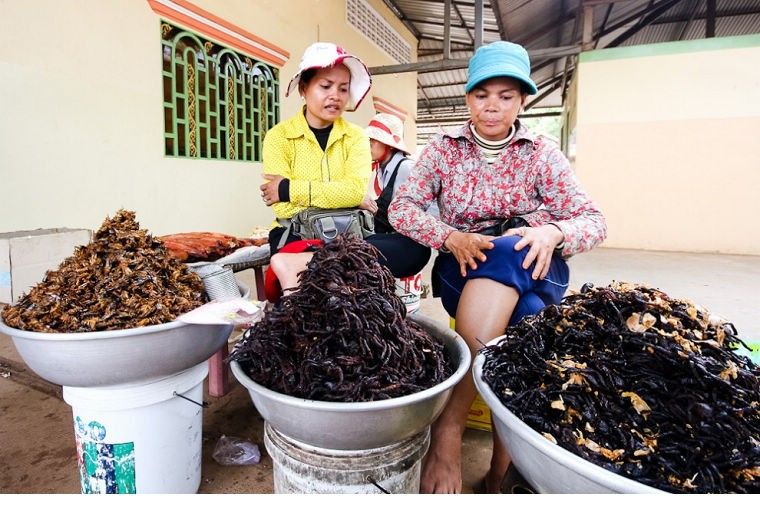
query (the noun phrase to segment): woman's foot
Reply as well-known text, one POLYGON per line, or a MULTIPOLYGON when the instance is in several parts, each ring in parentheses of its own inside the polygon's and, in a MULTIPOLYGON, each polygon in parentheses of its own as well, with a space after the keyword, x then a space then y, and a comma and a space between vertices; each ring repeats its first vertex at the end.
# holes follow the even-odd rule
POLYGON ((299 273, 305 270, 308 263, 311 259, 314 253, 309 252, 305 253, 277 253, 270 258, 270 267, 276 275, 282 289, 283 293, 287 290, 291 291, 296 289, 299 285, 299 273))
POLYGON ((500 438, 492 421, 492 438, 493 448, 489 471, 484 478, 484 483, 485 493, 492 494, 502 493, 501 487, 511 463, 511 458, 500 438))
POLYGON ((461 493, 462 488, 461 467, 461 449, 462 439, 460 430, 438 430, 434 429, 431 434, 431 441, 429 450, 423 464, 420 481, 420 493, 436 493, 440 494, 451 493, 461 493))
POLYGON ((491 467, 488 472, 483 479, 483 493, 490 494, 501 494, 501 487, 505 474, 491 467))

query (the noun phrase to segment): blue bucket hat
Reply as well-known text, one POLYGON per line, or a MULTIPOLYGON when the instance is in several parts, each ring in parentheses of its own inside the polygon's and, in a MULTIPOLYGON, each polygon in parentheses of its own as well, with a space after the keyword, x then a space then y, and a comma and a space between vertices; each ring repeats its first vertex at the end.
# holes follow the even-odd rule
POLYGON ((479 47, 469 62, 467 83, 464 92, 469 93, 479 82, 495 77, 508 77, 521 81, 525 86, 525 90, 531 95, 536 94, 538 90, 530 75, 530 61, 527 51, 520 45, 505 41, 498 41, 479 47))

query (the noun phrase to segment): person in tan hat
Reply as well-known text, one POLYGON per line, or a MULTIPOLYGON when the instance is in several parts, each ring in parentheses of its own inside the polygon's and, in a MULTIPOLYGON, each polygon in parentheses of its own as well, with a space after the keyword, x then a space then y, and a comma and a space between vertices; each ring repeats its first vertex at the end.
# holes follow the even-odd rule
MULTIPOLYGON (((316 42, 305 50, 297 72, 290 81, 286 91, 286 97, 297 90, 305 105, 293 116, 275 125, 266 135, 263 145, 263 174, 265 181, 260 187, 262 201, 273 209, 276 219, 269 234, 271 257, 270 270, 284 289, 298 287, 298 273, 305 269, 313 253, 289 244, 304 239, 291 232, 290 219, 299 212, 308 208, 334 209, 358 207, 363 201, 370 178, 371 165, 370 144, 362 128, 343 119, 343 112, 355 110, 370 90, 372 77, 362 61, 334 43, 316 42), (279 249, 287 246, 291 252, 279 254, 279 249)), ((409 257, 380 233, 366 238, 383 253, 382 261, 397 278, 407 276, 423 268, 409 263, 409 257)))
POLYGON ((364 130, 370 140, 370 149, 373 162, 372 166, 373 172, 368 193, 360 207, 368 210, 375 214, 375 224, 377 232, 385 233, 395 231, 388 222, 387 215, 387 210, 394 194, 403 182, 408 178, 414 163, 408 156, 410 154, 404 143, 403 122, 396 116, 385 113, 377 113, 364 130))
POLYGON ((386 251, 391 249, 408 259, 411 264, 419 266, 419 271, 411 275, 396 280, 396 292, 405 304, 409 313, 419 309, 422 287, 422 278, 420 272, 430 259, 431 249, 397 233, 388 221, 387 209, 398 189, 408 178, 414 165, 414 161, 407 157, 410 153, 405 144, 403 124, 401 119, 391 114, 377 113, 364 130, 370 140, 370 147, 373 163, 373 172, 368 193, 360 207, 375 214, 375 231, 380 234, 392 234, 377 240, 382 240, 386 251))
MULTIPOLYGON (((606 237, 606 222, 599 208, 582 189, 567 159, 553 141, 531 132, 517 117, 529 96, 537 93, 527 52, 522 46, 501 40, 479 47, 469 62, 465 97, 470 119, 456 130, 433 137, 421 154, 407 183, 400 188, 388 209, 389 223, 402 233, 439 251, 431 278, 434 296, 438 296, 474 355, 485 343, 504 334, 507 326, 520 324, 521 319, 561 300, 570 280, 566 258, 591 249, 606 237), (437 219, 424 212, 432 201, 437 202, 440 215, 437 219)), ((469 410, 477 393, 472 375, 467 375, 457 384, 440 416, 432 425, 430 446, 421 469, 420 492, 461 493, 461 443, 469 410)), ((482 488, 488 492, 498 492, 511 459, 495 431, 491 467, 484 479, 482 488)))

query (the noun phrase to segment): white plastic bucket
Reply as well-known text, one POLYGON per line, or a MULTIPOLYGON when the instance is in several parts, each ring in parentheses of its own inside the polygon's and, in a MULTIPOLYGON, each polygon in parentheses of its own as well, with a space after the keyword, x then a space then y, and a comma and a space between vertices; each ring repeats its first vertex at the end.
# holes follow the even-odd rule
POLYGON ((361 494, 378 494, 387 493, 398 494, 419 493, 420 467, 421 461, 429 446, 429 429, 403 441, 379 448, 352 451, 323 449, 299 442, 282 434, 265 423, 265 446, 273 462, 274 493, 290 493, 361 494))
POLYGON ((147 383, 133 383, 108 387, 91 388, 63 387, 63 399, 72 407, 82 493, 197 493, 201 477, 201 463, 203 382, 208 373, 208 362, 204 362, 177 374, 147 383))
POLYGON ((402 278, 395 278, 395 293, 401 298, 405 305, 408 314, 415 312, 420 309, 422 289, 422 274, 419 273, 415 275, 402 278))

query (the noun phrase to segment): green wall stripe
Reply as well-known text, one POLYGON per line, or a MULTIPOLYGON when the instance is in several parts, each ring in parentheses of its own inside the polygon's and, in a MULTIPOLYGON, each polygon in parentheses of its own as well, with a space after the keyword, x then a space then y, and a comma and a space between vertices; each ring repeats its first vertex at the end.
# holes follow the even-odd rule
POLYGON ((636 58, 718 50, 733 49, 751 47, 760 47, 760 34, 739 36, 669 42, 596 50, 580 53, 580 63, 619 59, 636 58))

